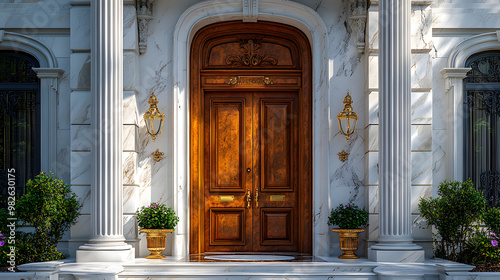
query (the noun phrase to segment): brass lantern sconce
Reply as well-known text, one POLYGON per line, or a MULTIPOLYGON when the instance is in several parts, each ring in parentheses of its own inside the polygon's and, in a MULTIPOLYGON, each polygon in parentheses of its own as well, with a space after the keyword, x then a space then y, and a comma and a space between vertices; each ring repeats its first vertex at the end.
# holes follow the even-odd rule
MULTIPOLYGON (((150 104, 150 108, 148 110, 144 115, 144 119, 146 124, 147 131, 152 137, 153 141, 155 141, 157 135, 161 134, 164 121, 165 115, 159 111, 157 107, 158 101, 153 91, 149 99, 148 103, 150 104)), ((163 153, 158 150, 153 153, 154 160, 158 162, 162 159, 163 153)))
MULTIPOLYGON (((348 90, 347 94, 343 101, 344 105, 344 109, 337 115, 340 131, 342 134, 346 136, 347 141, 349 141, 351 135, 355 133, 358 119, 358 115, 353 109, 351 105, 353 102, 348 90)), ((339 159, 343 162, 347 160, 349 155, 345 150, 338 153, 339 159)))

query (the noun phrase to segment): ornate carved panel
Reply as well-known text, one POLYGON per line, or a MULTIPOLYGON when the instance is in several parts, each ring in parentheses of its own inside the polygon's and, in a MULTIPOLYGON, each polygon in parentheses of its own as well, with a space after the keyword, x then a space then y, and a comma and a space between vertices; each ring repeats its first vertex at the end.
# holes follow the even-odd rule
POLYGON ((297 69, 301 66, 296 59, 297 47, 293 41, 289 40, 277 40, 274 38, 267 38, 264 36, 256 34, 250 34, 247 36, 240 36, 236 37, 230 36, 219 38, 215 38, 207 43, 207 51, 204 64, 204 69, 224 69, 231 68, 254 69, 297 69))

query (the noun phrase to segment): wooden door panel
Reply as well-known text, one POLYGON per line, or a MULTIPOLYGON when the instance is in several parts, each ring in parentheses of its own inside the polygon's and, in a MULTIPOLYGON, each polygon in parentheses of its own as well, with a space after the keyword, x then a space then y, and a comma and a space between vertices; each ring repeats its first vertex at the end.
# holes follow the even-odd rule
POLYGON ((210 220, 209 224, 211 225, 210 234, 210 245, 231 245, 235 246, 240 245, 245 245, 247 241, 246 236, 246 208, 210 208, 210 220))
POLYGON ((261 219, 261 246, 288 246, 293 245, 294 239, 293 237, 294 233, 293 229, 294 225, 294 213, 293 215, 294 209, 292 208, 261 208, 260 215, 261 219))
POLYGON ((294 143, 292 137, 293 136, 292 117, 297 112, 294 112, 293 99, 261 99, 260 135, 261 165, 261 191, 293 191, 294 189, 292 177, 293 173, 292 159, 294 156, 292 147, 294 143))
POLYGON ((210 192, 221 191, 226 191, 235 192, 233 191, 245 192, 245 188, 243 178, 245 174, 242 171, 245 160, 244 125, 245 125, 243 108, 245 107, 245 100, 242 98, 229 100, 218 98, 210 98, 210 136, 211 140, 210 147, 210 156, 211 162, 209 171, 211 175, 210 188, 210 192))

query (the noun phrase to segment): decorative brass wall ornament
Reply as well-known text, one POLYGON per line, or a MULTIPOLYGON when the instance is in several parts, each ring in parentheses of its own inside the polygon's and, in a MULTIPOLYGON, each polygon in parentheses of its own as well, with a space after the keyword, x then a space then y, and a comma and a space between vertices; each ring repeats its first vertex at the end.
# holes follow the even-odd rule
POLYGON ((157 162, 161 161, 163 159, 164 153, 159 151, 159 149, 156 150, 156 151, 152 153, 153 157, 153 159, 157 162))
POLYGON ((148 110, 144 115, 144 119, 146 124, 147 131, 152 137, 153 141, 155 141, 156 136, 160 134, 161 134, 164 120, 165 119, 165 115, 159 111, 157 107, 158 101, 153 91, 149 99, 148 103, 150 104, 150 108, 148 110))
POLYGON ((356 127, 358 119, 358 115, 353 109, 351 105, 353 102, 348 90, 347 94, 343 100, 344 108, 337 116, 338 121, 341 133, 346 136, 347 141, 349 141, 351 135, 356 132, 356 127))
POLYGON ((257 67, 262 66, 273 66, 277 65, 278 61, 277 57, 273 55, 269 54, 265 54, 261 55, 259 53, 262 43, 262 38, 239 38, 240 49, 241 53, 227 56, 225 60, 227 65, 257 67))
MULTIPOLYGON (((348 90, 346 95, 343 101, 344 105, 344 109, 337 115, 340 131, 342 134, 346 136, 347 141, 349 141, 352 134, 355 133, 358 119, 358 115, 353 109, 351 105, 353 102, 348 90)), ((343 150, 338 153, 339 158, 343 163, 348 159, 349 153, 343 150)))
POLYGON ((337 154, 339 156, 339 160, 343 162, 344 162, 348 159, 349 153, 348 153, 343 149, 342 151, 337 154))
MULTIPOLYGON (((146 124, 147 131, 152 137, 154 142, 157 135, 161 134, 164 121, 165 115, 159 111, 157 107, 158 101, 153 91, 149 99, 148 103, 150 104, 150 108, 148 110, 144 115, 144 120, 146 124)), ((152 153, 154 159, 157 163, 163 159, 164 153, 159 151, 158 149, 152 153)))
POLYGON ((255 86, 270 85, 274 84, 274 83, 270 77, 260 76, 235 76, 230 78, 228 82, 225 83, 229 85, 244 86, 255 86))

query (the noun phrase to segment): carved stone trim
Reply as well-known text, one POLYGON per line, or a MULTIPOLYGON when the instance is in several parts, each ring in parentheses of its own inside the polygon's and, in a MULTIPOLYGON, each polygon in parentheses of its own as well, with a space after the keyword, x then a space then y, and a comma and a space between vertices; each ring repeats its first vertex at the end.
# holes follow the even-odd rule
POLYGON ((243 22, 257 22, 258 18, 259 4, 259 0, 243 0, 243 22))
POLYGON ((139 36, 139 50, 140 54, 145 53, 147 48, 147 37, 148 33, 149 21, 153 18, 152 13, 153 15, 153 4, 154 0, 137 0, 137 6, 136 10, 137 16, 139 36))
POLYGON ((367 9, 367 5, 366 0, 357 0, 353 7, 350 19, 354 21, 355 28, 357 41, 356 45, 358 53, 363 54, 365 49, 365 31, 366 27, 367 9))
POLYGON ((227 65, 257 67, 262 66, 274 66, 278 64, 278 60, 275 56, 270 54, 266 54, 260 55, 259 50, 261 47, 262 38, 239 38, 240 46, 240 54, 235 54, 227 56, 225 60, 227 65))

